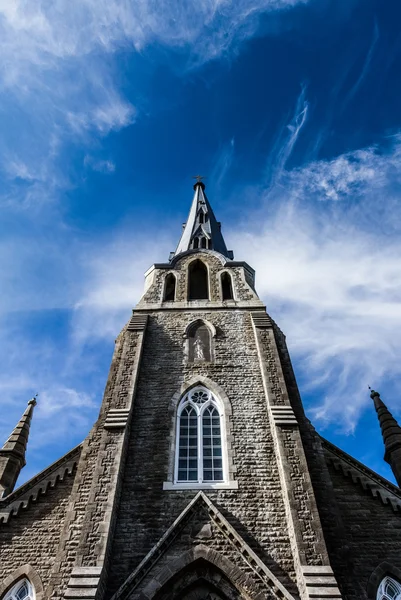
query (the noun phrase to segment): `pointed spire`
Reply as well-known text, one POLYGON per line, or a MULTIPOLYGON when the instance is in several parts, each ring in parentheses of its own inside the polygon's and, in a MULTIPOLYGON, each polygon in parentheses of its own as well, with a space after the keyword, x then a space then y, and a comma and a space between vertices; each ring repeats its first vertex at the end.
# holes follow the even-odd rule
POLYGON ((0 497, 7 495, 12 492, 20 472, 26 463, 25 456, 33 410, 37 402, 35 397, 28 402, 27 407, 18 423, 0 451, 0 497))
POLYGON ((216 219, 205 193, 205 185, 201 180, 201 176, 196 176, 197 181, 194 185, 194 195, 188 218, 183 228, 182 235, 176 250, 170 257, 171 259, 181 253, 195 249, 206 249, 215 250, 230 259, 234 257, 232 251, 228 251, 223 237, 220 224, 216 219))
POLYGON ((384 457, 385 461, 389 463, 400 488, 401 486, 401 428, 381 399, 379 393, 372 389, 370 396, 371 396, 377 413, 385 447, 385 453, 384 457))

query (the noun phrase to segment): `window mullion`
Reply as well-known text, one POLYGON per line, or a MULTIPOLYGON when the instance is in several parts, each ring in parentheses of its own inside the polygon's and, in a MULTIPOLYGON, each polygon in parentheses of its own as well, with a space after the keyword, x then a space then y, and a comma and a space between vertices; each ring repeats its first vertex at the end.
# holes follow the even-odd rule
POLYGON ((202 420, 202 416, 201 411, 199 411, 198 418, 198 482, 201 483, 203 482, 203 439, 202 420))

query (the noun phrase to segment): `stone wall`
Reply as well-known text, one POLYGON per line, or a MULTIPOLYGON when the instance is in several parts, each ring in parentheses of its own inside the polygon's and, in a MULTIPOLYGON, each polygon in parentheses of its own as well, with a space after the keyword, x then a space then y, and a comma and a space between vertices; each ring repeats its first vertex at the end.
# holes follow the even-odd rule
POLYGON ((8 523, 0 525, 0 583, 22 565, 29 563, 37 572, 41 578, 44 588, 48 587, 51 571, 53 566, 65 520, 66 511, 70 496, 74 477, 73 475, 66 475, 63 481, 58 481, 54 488, 48 488, 46 493, 39 496, 35 503, 30 503, 26 509, 21 509, 17 516, 11 516, 8 523))
POLYGON ((186 381, 205 377, 222 387, 232 405, 232 449, 238 490, 207 491, 208 496, 272 571, 285 584, 291 585, 294 575, 294 568, 287 528, 284 504, 267 411, 266 403, 250 312, 245 310, 199 310, 185 312, 159 311, 150 313, 145 339, 137 392, 134 403, 132 425, 112 553, 113 561, 110 572, 108 596, 119 587, 195 495, 196 491, 163 491, 171 458, 171 419, 168 411, 173 397, 186 381), (188 363, 185 355, 183 334, 189 323, 199 317, 213 324, 218 332, 214 340, 214 363, 188 363))
POLYGON ((335 569, 339 585, 345 599, 363 599, 368 597, 367 589, 369 580, 374 570, 384 561, 391 564, 401 570, 401 517, 399 512, 394 512, 390 505, 383 504, 379 498, 372 495, 371 491, 362 489, 362 486, 345 476, 341 470, 337 470, 330 465, 329 470, 333 485, 337 505, 339 509, 349 549, 347 553, 347 569, 337 568, 344 563, 342 552, 342 545, 338 539, 331 540, 330 546, 333 569, 335 569))

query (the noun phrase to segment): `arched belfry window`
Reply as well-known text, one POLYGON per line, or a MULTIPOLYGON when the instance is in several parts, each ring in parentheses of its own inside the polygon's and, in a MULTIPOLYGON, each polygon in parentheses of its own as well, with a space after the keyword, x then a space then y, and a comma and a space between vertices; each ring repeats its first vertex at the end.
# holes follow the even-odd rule
POLYGON ((230 274, 226 271, 222 273, 221 278, 221 283, 222 297, 223 301, 233 299, 233 292, 232 279, 230 274))
POLYGON ((176 283, 176 279, 174 274, 173 273, 169 273, 166 277, 165 282, 164 295, 163 300, 166 301, 174 301, 175 299, 176 283))
POLYGON ((223 482, 225 478, 224 468, 223 437, 224 428, 223 419, 223 412, 218 401, 208 389, 203 386, 199 386, 190 390, 182 399, 178 407, 177 416, 177 432, 175 474, 175 482, 185 484, 195 484, 219 482, 223 482))
POLYGON ((18 581, 5 595, 1 600, 34 600, 35 596, 33 587, 29 581, 29 580, 25 578, 18 581))
POLYGON ((206 265, 200 260, 196 260, 190 263, 188 271, 189 283, 189 300, 206 299, 209 297, 208 290, 208 274, 206 265))
POLYGON ((376 600, 401 600, 401 584, 390 576, 386 576, 381 582, 378 589, 377 593, 376 600))

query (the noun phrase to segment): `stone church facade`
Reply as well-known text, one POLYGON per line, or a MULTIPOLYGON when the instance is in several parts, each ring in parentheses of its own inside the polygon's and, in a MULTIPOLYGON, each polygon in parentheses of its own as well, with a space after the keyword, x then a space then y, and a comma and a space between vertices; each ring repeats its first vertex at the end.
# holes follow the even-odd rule
MULTIPOLYGON (((401 490, 321 437, 305 416, 283 333, 271 318, 256 292, 254 270, 228 251, 201 181, 196 181, 190 213, 177 248, 166 263, 156 264, 146 273, 145 292, 116 341, 112 363, 98 419, 84 442, 17 489, 13 489, 22 466, 35 402, 31 401, 14 431, 0 451, 0 600, 54 599, 145 600, 380 599, 401 599, 401 490)), ((385 457, 401 484, 401 430, 375 391, 371 391, 385 443, 385 457)))

